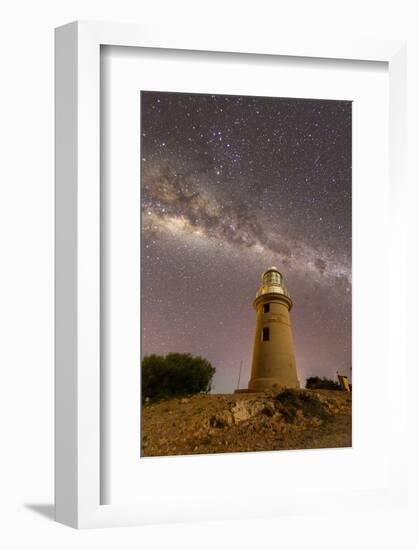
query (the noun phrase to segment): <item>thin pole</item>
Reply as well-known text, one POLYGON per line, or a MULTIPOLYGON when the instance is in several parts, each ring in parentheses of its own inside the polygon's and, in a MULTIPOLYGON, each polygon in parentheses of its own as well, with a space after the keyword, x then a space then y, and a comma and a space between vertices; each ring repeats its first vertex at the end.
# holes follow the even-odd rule
POLYGON ((239 389, 240 385, 241 374, 243 361, 241 359, 240 366, 238 380, 237 389, 239 389))

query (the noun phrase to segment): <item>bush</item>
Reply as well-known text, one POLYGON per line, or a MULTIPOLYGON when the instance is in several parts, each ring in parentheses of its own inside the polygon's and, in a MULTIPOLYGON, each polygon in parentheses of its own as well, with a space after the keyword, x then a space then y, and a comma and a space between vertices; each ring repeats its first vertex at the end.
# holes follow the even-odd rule
POLYGON ((286 389, 279 393, 275 398, 276 404, 280 413, 281 413, 286 421, 291 423, 294 422, 297 416, 297 411, 302 411, 304 418, 311 418, 315 417, 324 420, 329 419, 329 413, 326 407, 318 398, 315 394, 311 394, 302 390, 286 389))
POLYGON ((321 389, 340 390, 341 388, 340 384, 331 379, 324 377, 318 377, 317 376, 313 377, 307 378, 306 383, 306 389, 321 389))
POLYGON ((208 393, 211 389, 212 380, 215 370, 207 360, 201 357, 189 354, 171 353, 165 356, 153 355, 145 356, 142 361, 141 369, 142 381, 142 399, 148 398, 152 400, 157 400, 169 397, 178 397, 200 393, 208 393))

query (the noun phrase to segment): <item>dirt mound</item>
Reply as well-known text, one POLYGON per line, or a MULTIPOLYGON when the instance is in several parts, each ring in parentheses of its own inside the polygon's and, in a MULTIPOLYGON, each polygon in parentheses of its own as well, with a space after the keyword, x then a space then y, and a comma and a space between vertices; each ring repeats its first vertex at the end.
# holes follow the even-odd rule
POLYGON ((172 399, 153 404, 146 404, 142 409, 142 456, 180 455, 231 452, 338 447, 351 447, 351 394, 342 391, 322 390, 285 390, 278 393, 269 392, 225 395, 196 395, 190 398, 172 399))

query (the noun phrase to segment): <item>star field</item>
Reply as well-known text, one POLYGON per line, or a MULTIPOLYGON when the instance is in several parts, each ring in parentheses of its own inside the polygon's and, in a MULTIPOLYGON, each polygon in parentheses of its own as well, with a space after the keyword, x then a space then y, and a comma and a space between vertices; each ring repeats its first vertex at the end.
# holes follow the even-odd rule
POLYGON ((334 377, 337 370, 350 375, 351 351, 351 102, 338 101, 141 92, 141 194, 142 356, 150 353, 189 352, 207 357, 217 370, 214 381, 215 392, 230 392, 236 389, 240 360, 243 364, 241 386, 246 386, 250 373, 255 317, 252 302, 259 286, 261 273, 272 264, 281 270, 294 303, 291 313, 298 373, 301 382, 311 375, 334 377))

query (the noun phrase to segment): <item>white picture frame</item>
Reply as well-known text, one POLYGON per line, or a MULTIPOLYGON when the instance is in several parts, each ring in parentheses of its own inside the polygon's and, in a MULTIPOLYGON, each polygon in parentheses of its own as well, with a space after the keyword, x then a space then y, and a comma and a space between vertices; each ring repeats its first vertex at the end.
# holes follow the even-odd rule
MULTIPOLYGON (((175 512, 175 501, 167 504, 165 512, 151 505, 145 510, 132 504, 121 505, 101 504, 100 491, 100 417, 102 413, 100 398, 100 47, 104 45, 259 54, 313 58, 343 59, 387 62, 389 67, 390 184, 395 200, 394 216, 391 221, 392 233, 399 243, 405 242, 406 222, 405 174, 405 43, 381 40, 328 42, 324 40, 289 41, 287 36, 278 37, 239 30, 227 31, 198 28, 184 30, 180 34, 177 29, 109 23, 75 22, 56 29, 56 221, 55 225, 56 269, 56 429, 56 490, 55 501, 57 521, 78 528, 128 525, 141 523, 190 519, 175 512)), ((406 480, 404 470, 405 454, 400 435, 397 439, 398 447, 386 490, 364 492, 355 496, 339 494, 338 504, 344 508, 356 507, 359 498, 364 506, 377 503, 392 504, 404 500, 406 480)), ((318 503, 316 494, 289 495, 283 502, 273 503, 265 502, 265 508, 257 513, 267 515, 325 507, 326 494, 318 503)), ((399 414, 405 416, 405 408, 400 404, 404 391, 407 368, 404 340, 399 346, 398 367, 398 396, 399 414)), ((238 506, 229 514, 218 498, 219 502, 210 505, 192 518, 213 517, 238 517, 246 512, 238 506)), ((401 289, 401 295, 406 292, 405 249, 399 244, 395 260, 397 281, 401 289)), ((397 314, 404 323, 406 318, 405 305, 400 303, 397 314)), ((336 504, 332 496, 327 505, 336 504)))

